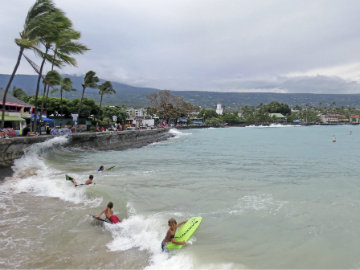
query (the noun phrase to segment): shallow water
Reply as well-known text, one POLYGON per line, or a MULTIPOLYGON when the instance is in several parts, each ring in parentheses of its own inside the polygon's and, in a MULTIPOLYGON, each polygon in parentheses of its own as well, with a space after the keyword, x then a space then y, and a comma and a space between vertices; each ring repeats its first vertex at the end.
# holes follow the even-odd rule
POLYGON ((359 250, 360 218, 358 214, 360 203, 359 159, 360 126, 315 126, 311 127, 289 126, 258 127, 172 131, 176 136, 171 139, 141 148, 122 151, 81 151, 77 149, 65 149, 60 146, 66 142, 66 137, 59 137, 47 142, 33 146, 24 157, 15 162, 13 175, 0 183, 0 268, 103 268, 150 269, 211 268, 215 269, 262 268, 360 268, 359 250), (179 251, 162 253, 159 245, 167 230, 167 221, 171 216, 181 221, 192 216, 203 216, 203 222, 188 245, 179 251), (102 224, 93 220, 88 214, 98 214, 110 200, 114 202, 115 213, 124 221, 120 225, 102 224), (89 174, 94 174, 96 185, 75 187, 69 181, 65 181, 65 173, 75 177, 78 182, 85 182, 89 174), (113 170, 101 173, 95 171, 101 165, 107 167, 116 166, 113 170), (337 138, 337 142, 332 142, 333 133, 337 138))

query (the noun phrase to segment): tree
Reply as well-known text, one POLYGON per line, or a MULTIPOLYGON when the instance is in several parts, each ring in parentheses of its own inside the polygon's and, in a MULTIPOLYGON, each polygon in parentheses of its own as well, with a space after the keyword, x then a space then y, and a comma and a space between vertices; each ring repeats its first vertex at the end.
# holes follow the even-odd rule
POLYGON ((51 0, 37 0, 33 6, 29 10, 26 17, 23 30, 20 34, 20 38, 16 38, 15 42, 20 48, 16 64, 10 77, 7 85, 5 89, 3 99, 1 127, 4 128, 4 120, 6 100, 8 91, 14 78, 18 68, 25 49, 31 49, 36 51, 38 50, 36 47, 39 42, 39 38, 40 33, 45 30, 38 26, 38 21, 49 13, 55 10, 54 5, 51 0))
POLYGON ((206 119, 215 118, 217 118, 219 116, 216 112, 216 110, 212 109, 201 109, 198 115, 199 117, 203 117, 206 122, 206 119))
POLYGON ((90 70, 90 71, 87 72, 84 78, 84 80, 82 84, 82 93, 79 106, 78 113, 79 118, 80 116, 81 111, 82 107, 82 104, 84 96, 85 90, 87 87, 94 88, 98 88, 97 82, 99 82, 99 80, 97 76, 95 76, 96 74, 95 72, 90 70))
MULTIPOLYGON (((76 60, 69 55, 74 54, 82 54, 89 49, 84 45, 76 41, 80 38, 80 32, 76 31, 73 29, 62 29, 58 39, 54 41, 54 46, 53 53, 51 70, 53 70, 55 63, 60 63, 61 65, 65 64, 69 64, 75 66, 76 66, 76 60)), ((47 86, 46 97, 48 97, 49 93, 49 86, 47 86)), ((71 91, 67 90, 63 89, 66 91, 71 91)))
POLYGON ((99 114, 100 116, 102 101, 103 99, 103 95, 108 94, 115 94, 116 92, 112 85, 110 81, 106 81, 100 85, 99 86, 100 103, 99 104, 99 114))
MULTIPOLYGON (((45 48, 45 53, 40 52, 40 54, 43 59, 40 67, 35 96, 35 113, 37 116, 38 104, 38 98, 39 92, 40 82, 42 75, 43 68, 46 60, 53 61, 54 65, 60 66, 60 61, 56 62, 48 53, 51 47, 52 43, 56 42, 60 38, 61 32, 67 29, 71 29, 72 23, 64 14, 61 10, 57 9, 56 10, 48 13, 44 17, 37 21, 40 28, 46 29, 46 31, 43 31, 39 37, 39 39, 45 48)), ((38 121, 34 121, 34 130, 36 130, 37 122, 38 121)), ((44 92, 43 96, 45 96, 46 87, 44 87, 44 92)), ((40 113, 40 120, 42 116, 40 113)))
POLYGON ((23 89, 19 88, 18 88, 15 86, 14 85, 12 92, 13 96, 25 102, 27 102, 29 98, 28 96, 23 89))
POLYGON ((106 117, 110 119, 112 119, 113 116, 116 116, 117 118, 117 122, 120 122, 121 124, 125 124, 126 116, 126 111, 122 108, 111 106, 107 106, 102 109, 104 117, 106 117))
POLYGON ((57 71, 53 70, 47 73, 43 81, 44 87, 44 92, 41 104, 41 114, 42 116, 43 112, 45 101, 47 98, 45 95, 45 89, 47 84, 49 87, 53 87, 61 84, 62 77, 61 76, 57 71))
POLYGON ((236 112, 230 113, 225 112, 221 117, 223 121, 224 122, 230 124, 237 124, 241 123, 240 117, 238 116, 236 112))
POLYGON ((152 113, 156 113, 160 118, 166 120, 168 123, 170 119, 175 119, 175 123, 179 117, 187 116, 190 113, 198 110, 198 107, 193 105, 190 103, 186 102, 180 97, 176 96, 172 94, 167 90, 161 91, 149 94, 147 97, 150 101, 153 108, 152 113))
MULTIPOLYGON (((62 108, 63 100, 63 91, 69 92, 71 91, 75 91, 77 90, 73 88, 73 84, 71 79, 67 77, 65 78, 61 78, 60 85, 60 113, 62 116, 63 112, 63 106, 62 108)), ((56 90, 51 93, 53 93, 59 90, 57 89, 53 89, 56 90)))

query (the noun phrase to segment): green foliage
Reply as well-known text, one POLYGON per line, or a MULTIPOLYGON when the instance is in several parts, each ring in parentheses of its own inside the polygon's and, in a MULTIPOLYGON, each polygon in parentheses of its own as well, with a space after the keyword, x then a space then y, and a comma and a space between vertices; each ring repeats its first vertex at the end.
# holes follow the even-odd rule
POLYGON ((234 124, 238 124, 242 122, 240 118, 237 114, 237 112, 230 113, 226 112, 221 116, 222 121, 231 125, 234 124))
POLYGON ((117 118, 117 122, 123 124, 125 124, 126 116, 126 112, 124 109, 117 107, 112 107, 106 106, 108 107, 104 107, 101 109, 102 113, 103 116, 111 119, 111 123, 112 121, 112 116, 116 116, 117 118))
POLYGON ((49 85, 51 87, 58 85, 60 85, 62 81, 62 77, 61 76, 57 71, 53 70, 47 73, 43 82, 45 84, 49 85))
POLYGON ((268 104, 269 105, 264 105, 263 109, 269 113, 280 113, 284 115, 284 116, 289 115, 291 114, 291 110, 289 106, 286 104, 280 103, 276 101, 274 101, 268 104))
MULTIPOLYGON (((62 101, 62 108, 61 105, 61 98, 51 97, 49 98, 48 99, 47 114, 49 115, 53 114, 55 115, 59 115, 60 111, 63 110, 63 113, 65 117, 71 117, 71 113, 76 113, 78 109, 80 101, 79 99, 70 100, 64 99, 62 101)), ((85 98, 83 100, 83 109, 82 109, 80 117, 83 118, 87 118, 92 115, 96 114, 99 107, 95 102, 96 101, 85 98)), ((35 102, 35 97, 31 97, 29 100, 29 104, 34 104, 35 102)), ((42 100, 43 97, 39 97, 39 101, 43 101, 42 100)))
POLYGON ((29 97, 28 96, 23 90, 24 89, 18 88, 17 89, 14 85, 12 92, 13 96, 25 102, 28 102, 29 97))
POLYGON ((199 117, 203 117, 205 120, 211 118, 216 118, 218 117, 218 113, 217 115, 216 110, 212 109, 201 109, 198 115, 199 117))
POLYGON ((211 126, 221 126, 223 123, 222 119, 215 117, 211 118, 210 118, 205 121, 205 124, 211 126))
POLYGON ((97 82, 99 82, 99 78, 97 77, 95 72, 91 70, 85 74, 84 80, 82 84, 83 87, 86 88, 88 87, 93 88, 98 88, 97 82))

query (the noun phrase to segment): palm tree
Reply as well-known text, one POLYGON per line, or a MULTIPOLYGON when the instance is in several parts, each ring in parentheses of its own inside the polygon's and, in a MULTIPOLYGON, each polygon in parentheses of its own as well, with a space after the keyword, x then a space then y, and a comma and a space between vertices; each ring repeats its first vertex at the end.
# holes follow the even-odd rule
POLYGON ((85 91, 85 90, 87 87, 94 88, 98 88, 97 82, 99 82, 99 80, 97 76, 95 76, 96 74, 95 72, 90 70, 90 71, 87 72, 84 78, 84 80, 82 84, 82 93, 79 106, 78 113, 78 117, 80 117, 80 115, 82 104, 83 99, 85 91))
POLYGON ((14 78, 20 63, 23 53, 25 49, 32 49, 36 51, 37 49, 36 47, 39 41, 38 36, 42 30, 37 23, 38 20, 50 12, 54 11, 55 9, 54 5, 51 0, 37 0, 33 6, 29 10, 26 17, 23 30, 20 34, 20 38, 16 38, 15 42, 20 48, 16 64, 10 77, 4 93, 2 107, 2 112, 1 127, 4 128, 4 120, 6 99, 8 91, 14 78))
POLYGON ((44 85, 44 94, 42 98, 41 112, 41 116, 44 108, 45 92, 45 88, 47 84, 49 87, 53 87, 61 84, 62 78, 60 74, 57 71, 53 70, 54 71, 49 71, 46 75, 43 81, 44 85))
POLYGON ((102 102, 103 98, 103 95, 108 94, 115 94, 116 92, 112 85, 110 81, 106 81, 100 85, 99 86, 100 101, 99 106, 99 111, 98 115, 100 115, 102 102))
POLYGON ((63 97, 63 91, 67 91, 68 92, 72 91, 76 91, 76 90, 73 86, 72 80, 70 78, 66 77, 67 78, 62 78, 60 84, 60 89, 55 89, 51 92, 54 93, 59 90, 60 90, 60 113, 62 116, 63 112, 63 106, 62 108, 63 102, 62 103, 63 97))
MULTIPOLYGON (((76 66, 76 60, 72 57, 69 56, 72 54, 82 54, 89 49, 84 45, 78 42, 74 41, 80 38, 80 33, 72 29, 64 29, 59 36, 59 39, 55 41, 53 52, 53 57, 51 70, 54 70, 54 65, 57 60, 61 62, 61 64, 68 64, 76 66)), ((46 101, 49 94, 49 85, 46 91, 46 101)))
MULTIPOLYGON (((38 104, 38 99, 40 84, 40 82, 42 75, 43 68, 46 60, 51 61, 53 60, 53 63, 58 66, 60 65, 60 61, 56 62, 48 53, 51 47, 52 43, 59 39, 61 32, 66 29, 70 29, 72 25, 71 21, 67 18, 61 10, 58 9, 54 11, 47 14, 42 18, 38 21, 39 27, 46 29, 39 38, 41 42, 45 47, 45 52, 40 54, 43 59, 40 67, 35 96, 35 113, 37 116, 38 104)), ((36 130, 37 124, 37 120, 34 123, 34 130, 36 130)), ((40 113, 40 120, 42 119, 42 115, 40 113)))

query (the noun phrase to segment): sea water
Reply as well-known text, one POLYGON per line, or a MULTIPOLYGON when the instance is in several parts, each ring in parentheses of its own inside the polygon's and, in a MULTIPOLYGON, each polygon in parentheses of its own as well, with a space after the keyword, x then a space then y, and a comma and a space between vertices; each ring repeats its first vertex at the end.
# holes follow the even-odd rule
POLYGON ((45 268, 172 269, 307 268, 360 268, 360 214, 360 150, 360 126, 279 126, 213 129, 170 130, 176 136, 168 140, 139 148, 120 151, 86 151, 61 147, 68 138, 59 137, 31 146, 23 157, 15 161, 13 168, 14 174, 0 182, 0 268, 45 268), (168 229, 167 220, 173 216, 179 223, 193 216, 203 216, 203 222, 189 243, 180 250, 161 252, 160 244, 168 229), (99 214, 110 200, 114 203, 114 212, 124 222, 114 225, 93 220, 89 214, 99 214), (65 174, 72 176, 80 183, 85 182, 89 175, 93 173, 95 185, 74 187, 71 182, 65 180, 65 174), (96 172, 100 165, 107 167, 116 166, 110 171, 96 172), (334 134, 338 140, 332 142, 334 134))

